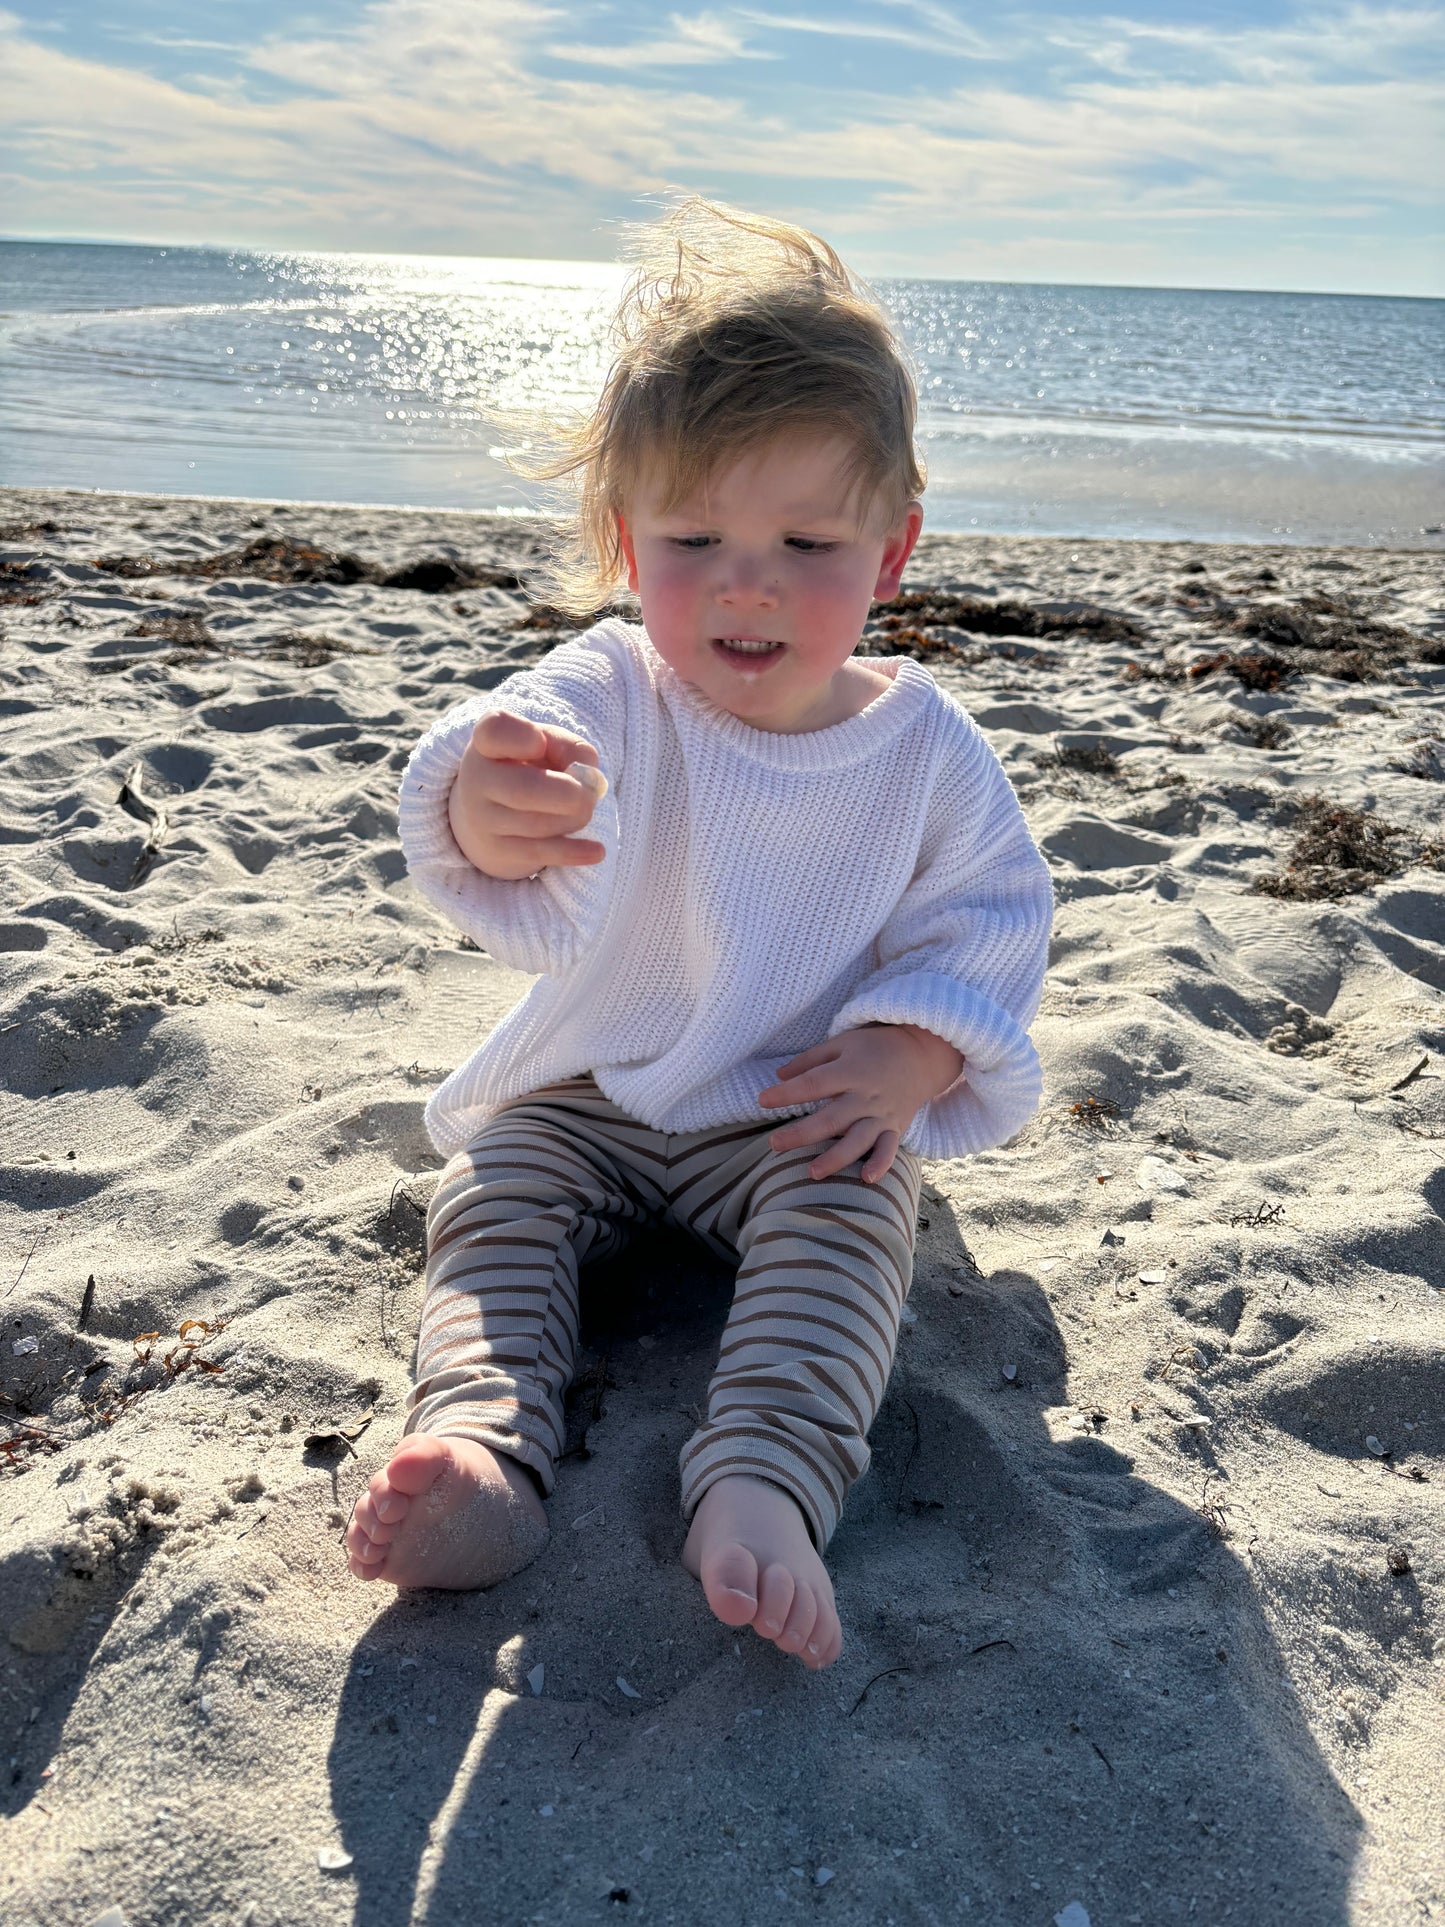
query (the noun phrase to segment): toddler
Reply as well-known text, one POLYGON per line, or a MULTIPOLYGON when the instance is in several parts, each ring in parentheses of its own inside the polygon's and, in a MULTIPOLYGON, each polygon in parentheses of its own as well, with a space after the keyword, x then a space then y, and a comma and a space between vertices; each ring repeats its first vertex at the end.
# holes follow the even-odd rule
POLYGON ((580 482, 579 528, 553 600, 595 611, 626 582, 640 600, 642 623, 609 618, 435 724, 415 750, 401 788, 401 838, 416 887, 491 954, 539 981, 429 1103, 426 1124, 447 1163, 429 1211, 427 1289, 405 1438, 358 1503, 346 1538, 353 1573, 403 1586, 485 1588, 531 1561, 543 1545, 578 1337, 578 1272, 646 1222, 682 1225, 738 1271, 704 1422, 681 1450, 682 1558, 722 1622, 753 1629, 816 1670, 837 1659, 843 1638, 823 1554, 867 1454, 910 1282, 922 1158, 973 1154, 1017 1133, 1038 1104, 1040 1072, 1026 1029, 1039 1000, 1052 907, 1050 881, 1001 766, 966 713, 914 660, 855 655, 871 602, 893 597, 921 527, 914 387, 889 323, 826 244, 798 227, 692 200, 648 230, 617 320, 617 356, 595 412, 552 472, 580 482))

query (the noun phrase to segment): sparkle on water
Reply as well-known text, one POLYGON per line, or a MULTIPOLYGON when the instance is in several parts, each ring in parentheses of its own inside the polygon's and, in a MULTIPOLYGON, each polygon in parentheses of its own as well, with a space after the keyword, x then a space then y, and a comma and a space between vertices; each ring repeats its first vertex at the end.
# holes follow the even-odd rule
MULTIPOLYGON (((591 404, 608 366, 607 324, 625 271, 612 264, 0 243, 0 481, 535 511, 557 498, 509 470, 503 457, 525 436, 527 415, 573 415, 591 404)), ((918 365, 930 526, 1070 533, 1286 535, 1362 541, 1417 536, 1439 494, 1445 448, 1441 302, 896 280, 879 284, 918 365)))

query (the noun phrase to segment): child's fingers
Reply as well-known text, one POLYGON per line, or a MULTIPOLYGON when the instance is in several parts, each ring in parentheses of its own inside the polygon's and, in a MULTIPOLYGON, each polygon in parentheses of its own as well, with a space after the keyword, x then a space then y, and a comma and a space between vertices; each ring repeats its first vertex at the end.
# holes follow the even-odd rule
POLYGON ((487 712, 474 727, 471 743, 481 756, 494 761, 532 765, 559 772, 578 762, 596 768, 600 760, 596 748, 577 734, 548 725, 541 725, 505 710, 487 712))
POLYGON ((802 1117, 791 1119, 770 1134, 770 1143, 775 1150, 789 1150, 822 1143, 839 1136, 857 1120, 857 1108, 848 1106, 845 1097, 828 1104, 802 1117))
POLYGON ((899 1147, 900 1137, 896 1131, 884 1131, 879 1136, 862 1169, 861 1175, 865 1182, 873 1183, 879 1181, 890 1169, 899 1147))
MULTIPOLYGON (((546 831, 568 826, 580 827, 589 819, 599 798, 594 787, 574 776, 541 768, 536 765, 484 759, 477 768, 476 779, 480 795, 492 806, 532 816, 550 817, 554 820, 541 826, 546 831), (560 826, 557 818, 566 819, 560 826)), ((531 834, 516 827, 510 833, 531 834)))
POLYGON ((780 1080, 792 1079, 826 1062, 831 1061, 838 1055, 838 1039, 830 1039, 801 1053, 780 1066, 777 1074, 780 1080))
POLYGON ((859 1119, 832 1146, 809 1165, 809 1175, 817 1181, 833 1175, 872 1152, 881 1135, 879 1119, 859 1119))
POLYGON ((521 762, 541 761, 546 757, 548 732, 539 725, 505 710, 496 710, 483 715, 474 727, 470 744, 483 756, 492 759, 521 762))
POLYGON ((599 765, 600 759, 596 748, 582 737, 550 726, 541 726, 546 742, 545 761, 548 768, 555 770, 565 770, 575 762, 595 768, 599 765))
POLYGON ((823 1064, 789 1079, 785 1085, 781 1084, 770 1087, 760 1095, 759 1101, 764 1107, 789 1106, 839 1097, 850 1087, 840 1069, 823 1064))
POLYGON ((606 852, 603 844, 595 840, 561 836, 534 838, 498 838, 499 849, 509 858, 525 859, 529 875, 551 866, 582 866, 596 864, 604 859, 606 852))

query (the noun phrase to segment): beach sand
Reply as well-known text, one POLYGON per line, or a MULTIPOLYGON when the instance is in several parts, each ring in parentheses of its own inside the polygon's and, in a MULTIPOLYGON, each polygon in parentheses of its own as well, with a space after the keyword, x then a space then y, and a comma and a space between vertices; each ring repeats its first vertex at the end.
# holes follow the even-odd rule
POLYGON ((396 839, 395 785, 414 740, 450 703, 535 659, 559 638, 517 590, 533 530, 487 517, 13 491, 0 492, 3 1204, 0 1208, 0 1758, 7 1762, 0 1915, 7 1927, 156 1923, 844 1922, 1309 1926, 1445 1919, 1445 829, 1445 594, 1428 554, 926 537, 882 644, 916 650, 977 717, 1015 781, 1058 884, 1054 958, 1035 1032, 1047 1079, 1039 1118, 1005 1149, 929 1168, 910 1314, 862 1483, 830 1551, 847 1646, 823 1676, 715 1622, 679 1561, 676 1455, 705 1389, 729 1283, 684 1246, 649 1241, 591 1280, 584 1366, 543 1557, 488 1595, 393 1594, 349 1578, 338 1541, 353 1498, 398 1438, 420 1296, 421 1220, 435 1173, 421 1106, 527 981, 461 943, 408 884, 396 839))

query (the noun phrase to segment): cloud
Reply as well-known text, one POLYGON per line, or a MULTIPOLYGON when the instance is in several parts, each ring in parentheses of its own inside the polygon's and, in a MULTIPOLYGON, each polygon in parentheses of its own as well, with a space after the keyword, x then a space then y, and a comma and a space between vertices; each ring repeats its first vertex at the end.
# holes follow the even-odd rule
POLYGON ((775 59, 781 57, 748 47, 739 31, 720 15, 707 13, 688 18, 675 14, 670 16, 671 37, 619 46, 603 46, 553 42, 544 49, 553 58, 573 63, 629 70, 642 68, 708 64, 737 59, 775 59))
POLYGON ((1200 77, 1200 70, 1234 74, 1262 83, 1305 73, 1347 80, 1398 73, 1406 62, 1445 52, 1445 13, 1437 8, 1370 8, 1348 5, 1334 9, 1313 9, 1286 23, 1224 30, 1207 26, 1131 20, 1117 17, 1052 24, 1047 31, 1050 43, 1122 77, 1156 75, 1160 69, 1200 77))
POLYGON ((742 10, 738 16, 751 25, 779 32, 807 34, 820 37, 884 42, 904 46, 933 57, 956 56, 984 60, 1004 59, 1006 47, 1000 39, 989 40, 940 6, 924 4, 922 0, 883 0, 883 4, 891 5, 914 16, 915 26, 896 26, 883 22, 840 16, 786 14, 749 9, 742 10))
POLYGON ((172 79, 63 51, 0 11, 0 66, 6 71, 10 225, 272 244, 591 255, 611 252, 611 223, 636 213, 637 198, 675 184, 792 213, 893 261, 905 244, 923 261, 966 258, 984 236, 1002 262, 1017 260, 1016 237, 1037 237, 1034 274, 1091 243, 1124 264, 1186 253, 1192 236, 1227 250, 1230 225, 1295 246, 1302 228, 1338 237, 1316 248, 1323 274, 1349 234, 1381 260, 1381 220, 1417 226, 1445 177, 1439 63, 1422 56, 1445 36, 1440 9, 1346 7, 1228 33, 1182 23, 1042 17, 1030 26, 1029 53, 980 37, 934 0, 877 0, 867 20, 798 19, 757 9, 671 15, 666 33, 624 49, 564 42, 589 30, 587 11, 527 0, 372 0, 331 30, 272 36, 201 78, 172 79), (956 86, 924 66, 906 91, 816 85, 810 61, 756 56, 768 30, 955 37, 948 50, 993 63, 956 86), (722 81, 713 70, 739 57, 756 63, 722 81), (678 84, 687 67, 708 70, 706 83, 678 84))

